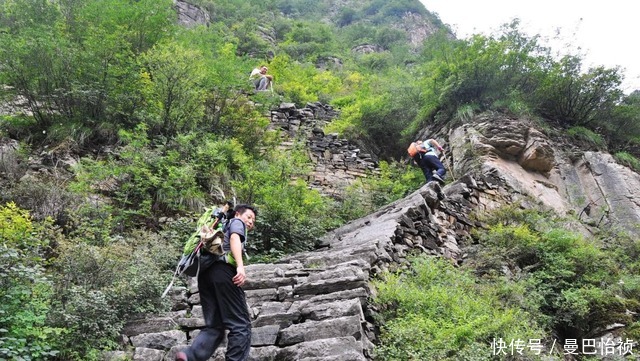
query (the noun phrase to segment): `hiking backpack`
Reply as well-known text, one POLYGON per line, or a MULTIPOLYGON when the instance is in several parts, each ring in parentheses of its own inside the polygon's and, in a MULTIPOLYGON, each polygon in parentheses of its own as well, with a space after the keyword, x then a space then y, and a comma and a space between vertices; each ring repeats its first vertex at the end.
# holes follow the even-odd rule
POLYGON ((424 145, 419 145, 418 142, 412 142, 409 146, 407 150, 408 155, 412 158, 414 157, 419 153, 423 153, 425 152, 424 145))
POLYGON ((192 277, 197 277, 200 270, 200 259, 202 248, 215 255, 223 256, 222 244, 224 240, 224 234, 223 229, 228 217, 225 208, 218 208, 212 207, 206 209, 198 220, 196 229, 187 240, 184 245, 182 257, 178 262, 177 266, 171 281, 163 293, 161 297, 164 298, 171 288, 177 276, 184 275, 192 277))

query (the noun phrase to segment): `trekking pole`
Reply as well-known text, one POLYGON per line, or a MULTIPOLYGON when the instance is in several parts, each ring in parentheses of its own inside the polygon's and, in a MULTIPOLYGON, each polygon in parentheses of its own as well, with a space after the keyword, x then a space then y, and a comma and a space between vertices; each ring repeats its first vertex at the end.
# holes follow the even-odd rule
POLYGON ((448 164, 448 160, 446 159, 446 155, 443 150, 443 152, 442 153, 445 158, 445 163, 444 161, 445 166, 451 175, 453 181, 456 181, 455 176, 455 175, 452 169, 448 164))

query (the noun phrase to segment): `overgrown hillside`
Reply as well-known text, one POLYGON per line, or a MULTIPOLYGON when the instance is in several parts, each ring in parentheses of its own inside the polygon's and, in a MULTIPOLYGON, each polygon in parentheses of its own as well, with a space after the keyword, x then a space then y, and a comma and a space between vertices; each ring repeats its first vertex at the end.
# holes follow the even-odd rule
POLYGON ((192 230, 194 217, 203 207, 232 198, 259 206, 260 214, 250 251, 260 260, 270 260, 292 252, 310 249, 321 234, 410 193, 421 185, 421 174, 402 163, 406 143, 428 124, 434 129, 464 121, 476 112, 495 110, 557 124, 592 148, 609 150, 621 162, 640 170, 640 93, 625 96, 619 88, 622 75, 618 69, 583 69, 579 55, 555 59, 536 37, 525 37, 514 22, 494 36, 477 36, 467 41, 453 39, 447 27, 416 0, 323 0, 193 0, 211 19, 206 25, 181 27, 172 0, 142 0, 66 1, 0 0, 0 225, 1 230, 0 357, 11 359, 97 360, 100 350, 117 347, 114 340, 124 322, 134 314, 167 309, 158 296, 165 285, 185 237, 192 230), (352 186, 336 197, 325 197, 303 181, 311 166, 303 143, 286 152, 278 149, 279 136, 268 130, 267 111, 284 101, 300 105, 318 101, 330 104, 342 114, 323 130, 338 133, 370 150, 380 159, 382 172, 352 186), (266 63, 275 78, 273 92, 255 92, 247 78, 252 68, 266 63))

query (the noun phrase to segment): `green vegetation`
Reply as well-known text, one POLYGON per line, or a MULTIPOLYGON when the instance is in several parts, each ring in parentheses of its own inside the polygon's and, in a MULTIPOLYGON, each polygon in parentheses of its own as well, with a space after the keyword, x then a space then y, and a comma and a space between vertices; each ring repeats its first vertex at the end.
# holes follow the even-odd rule
MULTIPOLYGON (((536 118, 567 128, 573 137, 615 153, 617 160, 637 170, 640 153, 640 92, 624 96, 618 87, 622 76, 617 69, 583 69, 580 56, 555 59, 536 37, 523 36, 516 21, 497 34, 456 41, 443 23, 416 0, 350 0, 338 9, 325 0, 193 0, 210 14, 209 26, 179 27, 171 0, 108 0, 66 1, 0 0, 0 96, 5 114, 0 115, 0 143, 7 144, 0 159, 1 265, 0 358, 96 360, 101 350, 115 348, 114 337, 126 318, 136 313, 167 308, 158 299, 183 242, 203 207, 231 198, 257 205, 260 213, 250 251, 265 260, 312 247, 314 239, 327 231, 414 191, 423 180, 419 170, 400 164, 408 141, 426 125, 443 127, 470 120, 478 112, 494 110, 536 118), (334 200, 312 190, 306 182, 311 166, 302 143, 289 152, 278 150, 279 134, 269 130, 266 113, 285 101, 301 106, 317 100, 334 106, 342 114, 325 128, 363 145, 381 159, 379 171, 345 189, 334 200), (408 14, 423 17, 441 29, 422 44, 410 44, 408 35, 396 25, 408 14), (247 79, 251 69, 264 62, 275 79, 273 92, 254 94, 247 79), (32 154, 45 159, 47 170, 36 175, 29 168, 32 154)), ((526 280, 502 284, 503 295, 477 284, 481 298, 467 310, 454 311, 444 318, 479 311, 474 323, 490 316, 496 320, 471 331, 458 321, 445 324, 465 354, 484 346, 497 326, 519 312, 545 314, 536 324, 517 323, 513 334, 587 327, 584 316, 592 311, 605 323, 604 306, 618 311, 620 304, 600 293, 612 291, 596 283, 573 265, 590 257, 601 259, 600 249, 567 233, 505 227, 493 229, 496 241, 506 234, 524 237, 517 249, 540 256, 526 280), (481 306, 496 305, 498 296, 511 300, 501 306, 505 316, 479 312, 481 306), (517 302, 517 292, 526 290, 537 297, 525 306, 517 302), (540 288, 550 278, 563 278, 559 288, 540 288), (565 285, 576 277, 577 287, 565 285), (555 260, 567 266, 557 270, 555 260)), ((637 298, 639 280, 606 261, 587 270, 610 280, 614 273, 626 282, 616 290, 627 299, 637 298)), ((389 333, 404 337, 402 328, 430 322, 421 317, 389 327, 389 333)), ((427 272, 453 273, 445 264, 415 261, 427 272)), ((400 350, 391 335, 380 356, 391 358, 400 350)), ((470 287, 471 274, 465 272, 457 286, 470 287)), ((507 247, 478 237, 489 246, 502 251, 507 247)), ((446 306, 452 297, 432 298, 446 306)), ((434 336, 442 343, 447 335, 440 332, 434 336)))
POLYGON ((588 146, 603 147, 605 144, 603 137, 596 133, 591 130, 581 126, 575 126, 568 129, 567 132, 568 135, 573 137, 576 141, 584 143, 588 146))
POLYGON ((619 152, 614 154, 614 158, 620 163, 629 167, 635 171, 640 173, 640 159, 627 152, 619 152))
POLYGON ((563 229, 564 221, 533 211, 524 211, 514 206, 503 208, 485 220, 489 228, 476 232, 478 245, 472 246, 467 260, 459 270, 446 261, 430 258, 414 259, 410 272, 386 275, 376 286, 378 292, 375 302, 382 308, 382 346, 378 349, 381 359, 394 360, 405 354, 411 359, 462 359, 495 360, 500 359, 492 354, 491 343, 494 339, 575 339, 588 338, 597 330, 614 323, 630 325, 625 336, 631 339, 637 336, 637 324, 627 311, 636 312, 640 309, 638 288, 640 263, 636 257, 640 248, 640 242, 621 235, 602 235, 599 239, 589 240, 563 229))
POLYGON ((412 261, 412 271, 404 274, 387 274, 381 282, 376 282, 377 296, 374 302, 382 306, 382 344, 377 350, 377 360, 397 360, 401 359, 414 360, 484 360, 499 359, 492 350, 491 343, 497 340, 516 340, 543 339, 543 331, 534 323, 529 321, 533 316, 516 307, 502 303, 496 288, 479 284, 471 273, 458 271, 447 261, 434 258, 417 258, 412 261))
POLYGON ((417 168, 404 166, 396 162, 392 163, 383 161, 379 163, 380 171, 380 175, 370 175, 353 183, 344 192, 344 198, 336 211, 341 219, 356 219, 372 213, 395 200, 405 197, 420 187, 424 181, 424 177, 421 171, 417 168))
POLYGON ((45 260, 41 255, 49 246, 48 240, 38 237, 38 226, 33 224, 27 212, 19 209, 12 202, 0 208, 0 224, 2 224, 0 251, 0 304, 0 356, 12 359, 44 359, 57 354, 57 340, 64 329, 55 327, 45 321, 51 307, 51 296, 53 292, 53 285, 45 273, 45 260))

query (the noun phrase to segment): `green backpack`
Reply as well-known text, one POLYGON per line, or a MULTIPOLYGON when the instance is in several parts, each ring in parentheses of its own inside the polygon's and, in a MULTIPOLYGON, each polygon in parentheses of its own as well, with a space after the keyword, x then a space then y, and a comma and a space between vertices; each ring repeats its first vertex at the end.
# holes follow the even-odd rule
POLYGON ((205 211, 198 220, 196 229, 187 240, 184 247, 182 256, 179 261, 171 281, 163 293, 161 297, 164 298, 172 287, 176 277, 184 274, 191 277, 197 277, 200 269, 200 258, 201 250, 205 249, 214 255, 223 256, 222 244, 224 240, 224 234, 223 229, 227 219, 227 213, 229 206, 219 208, 213 207, 205 209, 205 211))
POLYGON ((222 253, 221 242, 217 242, 217 235, 222 232, 223 227, 226 220, 226 214, 223 209, 211 207, 204 210, 205 211, 198 220, 196 229, 187 240, 183 249, 183 256, 186 256, 192 253, 197 249, 199 245, 202 247, 207 246, 207 250, 211 253, 221 255, 222 253))

